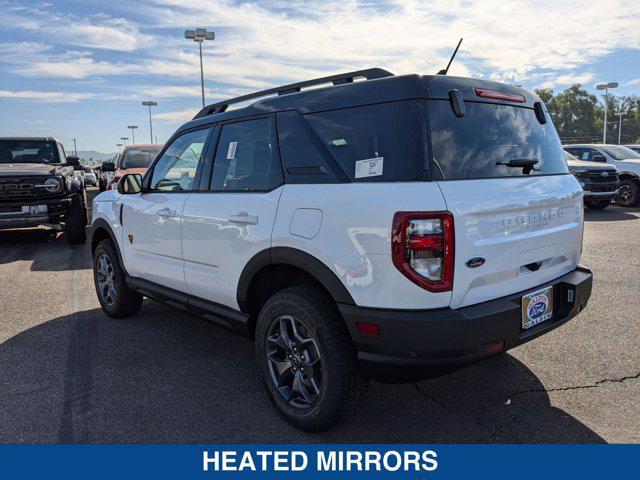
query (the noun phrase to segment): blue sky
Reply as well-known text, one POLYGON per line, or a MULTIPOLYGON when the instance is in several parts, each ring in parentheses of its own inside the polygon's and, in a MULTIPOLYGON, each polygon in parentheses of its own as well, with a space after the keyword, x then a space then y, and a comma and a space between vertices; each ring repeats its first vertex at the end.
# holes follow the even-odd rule
POLYGON ((82 0, 29 2, 14 0, 0 1, 0 135, 55 135, 70 149, 73 137, 78 139, 78 149, 114 152, 122 136, 131 136, 125 126, 137 123, 136 141, 149 141, 148 116, 140 101, 151 98, 159 103, 154 110, 154 135, 163 143, 181 123, 191 118, 200 107, 199 64, 196 44, 183 38, 184 28, 205 27, 216 32, 216 41, 204 44, 206 99, 212 101, 276 85, 375 65, 399 73, 434 73, 444 66, 459 37, 466 38, 449 74, 493 79, 522 85, 528 88, 551 87, 558 91, 577 81, 593 91, 598 81, 618 81, 620 86, 613 94, 640 94, 640 3, 636 0, 578 1, 437 0, 425 1, 394 0, 260 1, 253 2, 200 0, 104 1, 82 0))

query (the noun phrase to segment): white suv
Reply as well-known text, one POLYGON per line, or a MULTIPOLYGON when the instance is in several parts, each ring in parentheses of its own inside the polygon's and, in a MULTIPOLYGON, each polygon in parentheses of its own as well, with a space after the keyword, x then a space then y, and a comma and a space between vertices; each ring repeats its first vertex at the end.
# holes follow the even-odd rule
POLYGON ((616 198, 616 202, 622 206, 633 207, 640 205, 640 153, 624 146, 603 144, 576 144, 564 146, 565 150, 575 156, 578 160, 607 163, 616 167, 620 181, 620 186, 616 198))
POLYGON ((144 295, 213 320, 255 338, 256 358, 270 396, 280 413, 296 426, 313 432, 327 428, 359 406, 369 378, 390 382, 403 382, 443 374, 524 343, 566 322, 584 308, 591 293, 592 273, 579 265, 583 231, 582 189, 567 169, 558 136, 539 98, 517 87, 492 82, 443 76, 395 76, 381 69, 370 69, 281 87, 208 106, 173 135, 145 175, 124 175, 116 190, 103 193, 94 200, 92 239, 96 291, 105 313, 116 318, 137 313, 144 295), (252 105, 227 111, 230 105, 253 100, 252 105))

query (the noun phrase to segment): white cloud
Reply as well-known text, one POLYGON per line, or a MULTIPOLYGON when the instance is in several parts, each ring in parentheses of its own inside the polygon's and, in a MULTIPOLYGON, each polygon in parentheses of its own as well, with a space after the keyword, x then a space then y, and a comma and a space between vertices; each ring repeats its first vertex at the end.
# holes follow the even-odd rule
POLYGON ((140 33, 137 25, 124 19, 111 18, 102 15, 89 19, 76 20, 70 19, 63 21, 44 30, 58 42, 64 44, 80 46, 85 48, 104 49, 118 51, 131 52, 151 43, 152 36, 140 33))
POLYGON ((105 14, 96 14, 82 17, 74 14, 60 14, 51 10, 52 4, 36 4, 28 7, 8 2, 0 2, 0 6, 3 10, 3 18, 2 27, 6 29, 35 32, 49 42, 99 49, 128 52, 147 46, 152 43, 152 36, 140 32, 137 24, 124 18, 113 17, 105 14))
MULTIPOLYGON (((466 38, 450 73, 465 75, 481 71, 498 80, 518 82, 537 69, 570 70, 591 62, 619 48, 640 49, 640 3, 635 0, 610 0, 605 8, 598 2, 534 0, 458 2, 447 0, 418 1, 400 0, 379 7, 372 3, 360 4, 353 0, 332 0, 325 2, 302 2, 268 4, 219 2, 204 0, 157 0, 141 8, 156 26, 175 29, 190 25, 206 26, 218 31, 214 43, 205 44, 207 77, 229 81, 252 79, 272 84, 279 79, 303 79, 315 74, 376 65, 386 67, 398 73, 434 73, 444 66, 459 36, 466 38), (577 26, 594 25, 587 35, 576 30, 577 26)), ((173 64, 168 73, 177 75, 189 68, 196 67, 197 55, 186 55, 187 49, 177 46, 183 53, 160 60, 173 64)))
POLYGON ((191 120, 198 113, 199 109, 198 107, 181 110, 156 114, 153 115, 153 120, 165 123, 182 123, 191 120))
POLYGON ((591 81, 595 78, 595 74, 592 72, 579 73, 571 72, 570 73, 552 76, 547 80, 539 84, 538 88, 552 88, 560 86, 567 86, 578 83, 583 85, 591 81))
POLYGON ((50 91, 38 91, 24 90, 20 91, 0 90, 0 98, 15 98, 39 101, 62 103, 75 102, 89 98, 91 98, 91 94, 73 93, 50 91))

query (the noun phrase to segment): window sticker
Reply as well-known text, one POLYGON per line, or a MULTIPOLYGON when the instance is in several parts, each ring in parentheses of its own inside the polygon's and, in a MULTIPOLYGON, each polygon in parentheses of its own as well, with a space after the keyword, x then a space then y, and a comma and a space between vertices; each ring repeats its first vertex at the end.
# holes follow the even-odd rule
POLYGON ((229 145, 227 155, 227 159, 231 160, 235 159, 236 152, 237 148, 237 142, 230 142, 229 145))
POLYGON ((383 173, 383 165, 384 157, 378 157, 374 158, 360 160, 355 162, 355 178, 361 178, 377 176, 381 176, 383 173))

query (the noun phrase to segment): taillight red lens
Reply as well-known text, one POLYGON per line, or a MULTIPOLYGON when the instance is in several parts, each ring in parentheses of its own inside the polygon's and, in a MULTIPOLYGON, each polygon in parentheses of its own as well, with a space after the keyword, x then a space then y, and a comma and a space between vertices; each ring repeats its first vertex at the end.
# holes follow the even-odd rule
POLYGON ((475 88, 474 90, 477 96, 484 98, 494 99, 514 102, 519 103, 525 103, 526 101, 525 97, 519 94, 510 93, 487 89, 481 88, 475 88))
POLYGON ((405 276, 418 285, 432 292, 451 291, 453 284, 454 256, 455 250, 453 216, 448 212, 398 212, 394 215, 392 231, 392 259, 394 264, 405 276))

